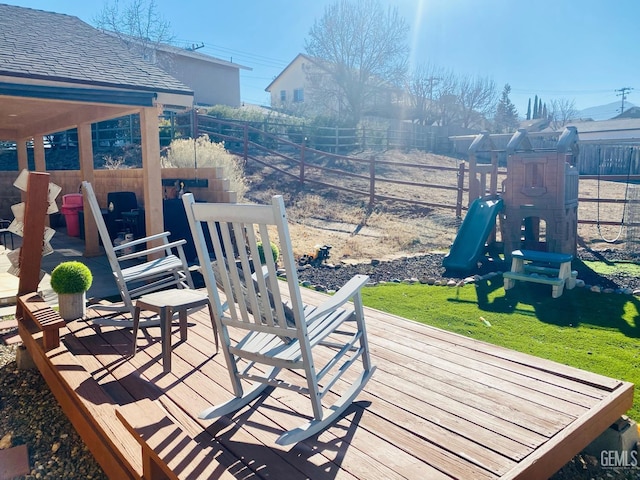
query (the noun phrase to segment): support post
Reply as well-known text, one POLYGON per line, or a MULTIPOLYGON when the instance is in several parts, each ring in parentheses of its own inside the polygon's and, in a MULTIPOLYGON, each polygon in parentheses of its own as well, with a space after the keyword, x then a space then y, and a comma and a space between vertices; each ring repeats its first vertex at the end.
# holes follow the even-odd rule
MULTIPOLYGON (((144 202, 146 230, 147 236, 155 235, 164 231, 163 207, 163 195, 161 175, 158 111, 157 107, 146 107, 141 109, 140 116, 141 145, 142 149, 144 202)), ((150 256, 149 260, 156 258, 161 254, 157 253, 150 256)), ((160 241, 148 246, 148 247, 157 246, 160 241)))
POLYGON ((49 174, 41 172, 30 172, 27 185, 27 197, 24 216, 24 232, 20 254, 20 267, 19 284, 17 296, 37 291, 40 280, 40 275, 42 254, 46 212, 48 208, 48 196, 49 174))
POLYGON ((248 140, 249 142, 248 135, 248 125, 246 122, 243 127, 243 155, 245 163, 245 165, 248 160, 248 140))
MULTIPOLYGON (((81 179, 87 181, 93 185, 95 185, 93 158, 93 151, 91 123, 82 123, 77 126, 81 179)), ((87 214, 84 218, 85 247, 84 256, 89 257, 96 256, 100 254, 98 235, 96 224, 93 215, 87 214)))
POLYGON ((305 143, 304 138, 300 149, 300 170, 299 179, 301 187, 305 186, 304 185, 305 177, 305 143))
POLYGON ((375 156, 370 157, 370 163, 369 167, 370 173, 370 177, 369 208, 373 208, 375 201, 375 156))
POLYGON ((457 188, 456 211, 456 217, 459 218, 461 217, 464 188, 465 163, 466 162, 461 162, 459 166, 457 177, 457 188))

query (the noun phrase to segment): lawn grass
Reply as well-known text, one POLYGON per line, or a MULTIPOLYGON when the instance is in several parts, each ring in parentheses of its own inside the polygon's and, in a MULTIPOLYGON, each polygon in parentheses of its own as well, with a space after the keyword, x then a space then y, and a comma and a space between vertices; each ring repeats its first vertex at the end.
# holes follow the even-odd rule
POLYGON ((640 264, 631 261, 625 262, 620 262, 584 261, 585 266, 597 273, 605 275, 616 273, 625 273, 632 276, 640 276, 640 264))
MULTIPOLYGON (((490 281, 458 287, 447 287, 416 284, 385 284, 363 289, 364 305, 449 331, 607 376, 640 385, 640 299, 629 295, 596 293, 580 288, 568 290, 558 299, 551 298, 551 287, 544 285, 519 284, 505 296, 501 275, 490 281)), ((627 415, 640 421, 640 387, 634 391, 634 405, 627 415)))

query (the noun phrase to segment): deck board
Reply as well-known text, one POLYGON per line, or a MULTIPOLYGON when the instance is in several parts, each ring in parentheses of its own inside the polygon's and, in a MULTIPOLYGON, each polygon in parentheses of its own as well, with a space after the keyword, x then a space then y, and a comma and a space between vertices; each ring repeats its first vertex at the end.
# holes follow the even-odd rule
MULTIPOLYGON (((217 467, 210 470, 237 478, 388 479, 458 478, 462 479, 543 478, 552 474, 631 406, 633 385, 443 331, 370 309, 365 309, 372 358, 378 369, 355 403, 339 421, 318 435, 291 447, 276 446, 277 435, 304 422, 310 413, 310 404, 302 395, 277 389, 229 417, 207 422, 196 417, 201 410, 232 397, 228 374, 222 354, 215 354, 211 324, 206 309, 190 314, 187 341, 180 342, 177 324, 172 328, 172 372, 163 373, 159 326, 139 331, 137 354, 132 358, 131 329, 112 327, 96 328, 85 320, 70 322, 61 332, 62 346, 41 356, 38 366, 61 402, 66 394, 86 411, 77 419, 68 407, 65 411, 74 423, 95 422, 95 433, 79 431, 101 465, 113 454, 132 478, 141 472, 141 448, 114 413, 118 406, 149 398, 205 451, 217 467), (100 449, 99 440, 109 445, 100 449)), ((29 349, 37 349, 40 335, 22 327, 20 336, 29 337, 29 349)), ((322 293, 304 291, 305 302, 316 303, 325 298, 322 293)))

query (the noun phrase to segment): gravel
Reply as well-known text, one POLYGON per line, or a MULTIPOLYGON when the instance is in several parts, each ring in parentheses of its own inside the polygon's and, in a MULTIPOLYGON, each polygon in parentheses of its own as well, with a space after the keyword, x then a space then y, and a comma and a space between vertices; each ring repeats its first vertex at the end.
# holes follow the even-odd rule
MULTIPOLYGON (((510 266, 500 262, 487 261, 480 264, 478 268, 472 272, 448 272, 441 266, 445 253, 433 253, 419 256, 406 257, 390 261, 380 261, 374 260, 368 263, 362 263, 353 265, 345 264, 330 264, 331 258, 326 264, 316 267, 307 264, 298 271, 299 280, 307 285, 315 286, 319 289, 337 290, 349 280, 354 274, 365 274, 370 276, 370 281, 374 283, 385 281, 389 282, 413 279, 420 281, 433 280, 458 282, 470 275, 482 275, 492 272, 509 270, 510 266)), ((586 267, 582 261, 631 261, 640 262, 640 257, 621 251, 612 249, 597 251, 582 249, 578 252, 579 262, 574 262, 573 267, 578 271, 578 278, 584 281, 587 286, 598 286, 602 289, 610 288, 615 290, 627 288, 633 290, 640 289, 640 278, 624 273, 613 273, 605 275, 598 274, 586 267)))
MULTIPOLYGON (((18 478, 33 479, 103 480, 107 478, 68 420, 37 370, 18 370, 15 358, 17 346, 0 344, 0 449, 3 442, 6 447, 27 444, 29 451, 30 475, 18 478)), ((372 282, 389 281, 401 281, 405 279, 459 281, 466 277, 458 274, 446 272, 442 267, 443 254, 435 253, 420 256, 381 262, 374 261, 366 264, 311 267, 307 265, 299 271, 299 280, 320 289, 336 290, 355 274, 368 274, 372 282)), ((640 478, 640 469, 626 469, 602 468, 596 458, 582 454, 575 457, 554 476, 552 480, 627 480, 640 478)), ((603 288, 621 289, 625 288, 640 289, 640 279, 625 274, 597 275, 578 262, 578 277, 588 285, 597 285, 603 288)), ((638 260, 623 252, 608 250, 596 252, 583 250, 578 253, 581 260, 601 260, 605 261, 638 260)), ((504 265, 485 261, 473 274, 480 274, 507 269, 504 265)), ((4 331, 0 321, 0 335, 4 331)))
MULTIPOLYGON (((108 479, 65 415, 37 369, 18 370, 15 359, 17 347, 0 345, 0 439, 7 447, 27 444, 28 448, 30 473, 22 478, 29 479, 48 479, 99 480, 108 479)), ((0 333, 3 325, 0 321, 0 333)))

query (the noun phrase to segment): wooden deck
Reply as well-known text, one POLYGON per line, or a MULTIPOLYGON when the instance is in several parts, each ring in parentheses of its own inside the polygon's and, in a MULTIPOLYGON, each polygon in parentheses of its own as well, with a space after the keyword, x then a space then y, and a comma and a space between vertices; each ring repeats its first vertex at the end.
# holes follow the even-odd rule
MULTIPOLYGON (((143 466, 140 446, 116 415, 116 410, 129 410, 134 402, 150 399, 163 418, 149 425, 146 431, 166 434, 166 442, 159 441, 156 454, 173 459, 171 464, 180 478, 200 472, 204 478, 309 479, 473 479, 548 478, 632 406, 633 385, 483 343, 366 308, 369 340, 377 372, 344 418, 314 438, 292 447, 279 447, 274 441, 284 428, 293 428, 304 421, 294 412, 309 413, 311 404, 295 392, 277 390, 234 415, 214 422, 197 420, 198 411, 230 398, 230 384, 222 355, 215 355, 211 325, 205 309, 190 315, 187 341, 181 343, 174 323, 172 371, 163 375, 159 327, 140 331, 137 356, 132 357, 131 329, 104 327, 99 331, 87 321, 73 321, 61 330, 61 346, 45 353, 42 348, 41 335, 27 322, 20 324, 20 335, 58 401, 110 479, 141 478, 143 466)), ((305 302, 318 303, 322 294, 304 290, 305 302)))

